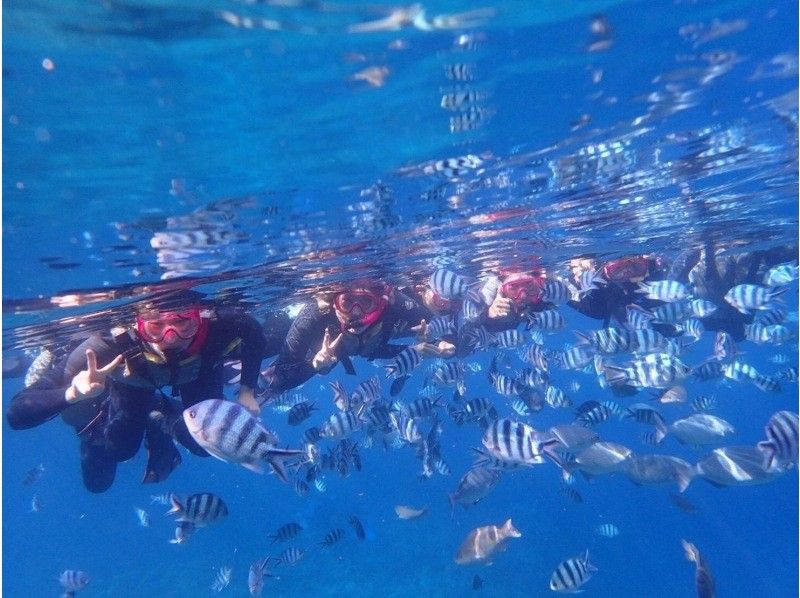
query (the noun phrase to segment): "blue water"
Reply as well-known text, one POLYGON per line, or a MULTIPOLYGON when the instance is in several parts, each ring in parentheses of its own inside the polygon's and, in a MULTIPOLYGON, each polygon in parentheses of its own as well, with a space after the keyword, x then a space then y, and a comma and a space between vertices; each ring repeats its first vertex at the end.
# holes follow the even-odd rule
MULTIPOLYGON (((422 26, 360 33, 351 27, 389 14, 389 3, 283 6, 237 2, 71 2, 3 3, 3 324, 4 360, 47 342, 63 342, 109 324, 115 307, 184 275, 209 294, 239 291, 257 314, 294 303, 326 282, 374 275, 398 284, 425 277, 444 262, 476 275, 497 264, 537 255, 553 270, 583 253, 609 256, 658 251, 671 255, 710 236, 731 252, 784 245, 797 240, 797 5, 789 1, 495 2, 494 13, 468 27, 426 30, 435 16, 472 10, 472 3, 426 3, 422 26), (450 118, 469 113, 441 109, 441 96, 459 87, 484 93, 474 130, 451 131, 450 118), (469 154, 481 156, 483 167, 452 178, 425 169, 435 161, 469 154), (368 67, 389 69, 379 86, 351 78, 368 67), (475 78, 462 83, 446 78, 447 65, 469 65, 475 78), (613 31, 599 36, 588 28, 594 14, 604 14, 613 31), (199 230, 218 235, 204 244, 180 235, 199 230), (156 251, 150 241, 160 234, 168 245, 156 251), (608 39, 611 47, 587 47, 608 39)), ((550 575, 559 562, 588 548, 599 570, 585 587, 588 596, 686 596, 694 593, 694 567, 682 556, 681 538, 697 543, 715 573, 719 596, 796 596, 798 581, 797 469, 765 485, 718 489, 696 479, 685 494, 698 510, 687 514, 670 503, 667 487, 635 487, 621 473, 576 483, 584 504, 574 504, 559 491, 560 473, 550 464, 508 474, 484 501, 451 517, 446 497, 471 462, 468 449, 481 443, 477 427, 446 424, 442 452, 454 473, 420 482, 413 450, 363 449, 364 470, 343 478, 329 472, 327 492, 300 497, 278 481, 220 461, 190 457, 163 484, 143 486, 144 454, 120 466, 114 486, 99 497, 82 489, 74 431, 56 420, 29 431, 12 431, 3 424, 3 589, 8 596, 56 596, 60 571, 81 568, 93 579, 80 596, 205 596, 219 566, 234 567, 228 595, 244 595, 249 563, 278 551, 265 536, 291 520, 307 528, 293 545, 309 549, 305 559, 267 582, 265 596, 547 595, 550 575), (226 501, 231 515, 178 546, 169 544, 174 525, 150 494, 214 492, 226 501), (470 529, 510 519, 522 533, 490 567, 459 567, 452 560, 470 529), (424 519, 400 522, 393 513, 396 503, 430 507, 424 519), (317 543, 335 526, 349 533, 333 550, 320 550, 317 543), (346 522, 354 514, 366 525, 367 540, 357 541, 346 522), (26 472, 42 462, 47 471, 31 488, 21 485, 26 472), (622 531, 614 539, 599 538, 593 528, 609 521, 622 531), (147 508, 154 526, 139 527, 133 508, 147 508), (485 580, 479 593, 470 587, 476 572, 485 580), (41 511, 29 513, 33 493, 40 497, 41 511)), ((736 426, 735 446, 757 443, 772 412, 797 408, 797 385, 785 383, 780 394, 713 382, 688 382, 689 395, 716 395, 719 414, 736 426)), ((797 366, 797 342, 779 347, 742 343, 748 363, 764 374, 786 369, 768 361, 777 352, 797 366)), ((645 453, 642 425, 615 421, 601 426, 601 436, 645 453)), ((563 307, 569 330, 547 337, 547 347, 558 349, 598 323, 563 307)), ((572 401, 607 398, 588 374, 555 371, 553 384, 581 383, 572 401)), ((308 382, 300 391, 326 407, 315 418, 329 415, 336 371, 308 382)), ((484 368, 466 378, 470 396, 497 396, 485 380, 491 354, 470 357, 484 368)), ((299 440, 283 416, 266 409, 263 417, 289 444, 299 440)), ((685 358, 693 366, 711 354, 714 334, 708 332, 685 358)), ((569 420, 568 413, 546 409, 530 420, 541 429, 569 420)), ((704 454, 667 439, 659 450, 695 462, 704 454)), ((373 365, 357 360, 358 378, 343 380, 347 387, 378 373, 387 395, 389 383, 373 365)), ((23 384, 15 378, 3 381, 4 407, 23 384)), ((789 311, 798 311, 796 283, 786 299, 789 311)), ((687 408, 664 407, 668 421, 684 415, 687 408)), ((423 384, 421 370, 405 386, 412 390, 423 384)))

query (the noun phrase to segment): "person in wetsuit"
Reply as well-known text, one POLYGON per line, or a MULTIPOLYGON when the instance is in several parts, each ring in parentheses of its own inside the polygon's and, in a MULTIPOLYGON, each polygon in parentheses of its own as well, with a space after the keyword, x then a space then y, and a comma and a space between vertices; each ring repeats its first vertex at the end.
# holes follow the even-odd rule
POLYGON ((130 459, 137 453, 144 436, 148 452, 148 463, 143 483, 156 482, 165 479, 181 460, 172 440, 172 434, 193 453, 202 456, 208 455, 191 437, 180 414, 182 409, 206 399, 223 399, 223 360, 236 356, 242 361, 239 401, 253 412, 259 412, 254 390, 265 349, 265 339, 259 323, 249 316, 232 310, 215 312, 202 309, 198 294, 182 290, 147 303, 139 310, 134 324, 113 329, 110 334, 98 334, 87 339, 33 384, 15 395, 5 415, 12 429, 32 428, 59 415, 74 428, 80 439, 81 466, 84 484, 92 493, 105 492, 113 482, 118 462, 130 459), (181 405, 177 406, 164 392, 170 386, 172 396, 180 396, 181 405))
MULTIPOLYGON (((645 255, 636 255, 619 258, 605 263, 600 269, 600 274, 606 283, 582 295, 580 299, 571 299, 567 302, 569 306, 590 318, 603 321, 603 328, 613 327, 615 319, 617 326, 624 326, 627 320, 626 306, 635 304, 645 309, 650 309, 661 304, 661 302, 647 299, 643 294, 636 292, 640 282, 660 280, 666 277, 667 265, 664 259, 659 256, 645 255)), ((585 263, 584 259, 576 262, 576 280, 586 267, 593 268, 592 262, 585 263)), ((672 333, 672 327, 662 330, 660 325, 656 324, 652 326, 662 332, 672 333)))
MULTIPOLYGON (((430 312, 407 295, 382 284, 356 284, 351 289, 319 296, 305 305, 293 321, 277 359, 270 365, 265 374, 269 386, 262 402, 298 386, 318 374, 328 374, 340 361, 349 375, 356 374, 350 357, 358 355, 370 359, 392 359, 409 345, 390 343, 393 338, 413 334, 422 321, 430 317, 430 312)), ((413 345, 424 356, 450 356, 454 349, 449 343, 443 341, 436 345, 423 342, 413 345)))
POLYGON ((543 300, 543 293, 545 278, 544 272, 539 270, 529 271, 506 269, 497 276, 491 276, 484 280, 484 284, 479 293, 487 307, 480 322, 491 333, 496 333, 504 330, 516 328, 520 323, 529 321, 526 316, 555 306, 543 300))

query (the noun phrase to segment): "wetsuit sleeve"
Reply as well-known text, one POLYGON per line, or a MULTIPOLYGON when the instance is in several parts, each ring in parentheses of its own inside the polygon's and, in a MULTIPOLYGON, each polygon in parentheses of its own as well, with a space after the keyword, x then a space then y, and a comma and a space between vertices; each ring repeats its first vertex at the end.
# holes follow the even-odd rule
POLYGON ((316 302, 311 301, 302 308, 290 327, 277 358, 270 368, 272 380, 270 386, 270 391, 277 394, 298 386, 314 376, 316 372, 311 363, 313 357, 321 346, 325 329, 329 322, 329 316, 321 312, 316 302))
POLYGON ((241 384, 255 389, 266 346, 266 342, 260 325, 253 317, 242 313, 236 313, 227 316, 220 322, 226 330, 230 330, 232 335, 241 339, 240 355, 241 359, 241 384))
POLYGON ((408 336, 413 335, 410 329, 415 326, 419 325, 423 319, 429 322, 434 317, 431 311, 420 302, 401 292, 395 291, 393 303, 391 307, 392 312, 391 317, 391 325, 400 329, 396 336, 408 336), (400 322, 401 326, 395 326, 400 322))
POLYGON ((87 367, 85 351, 90 348, 96 352, 98 367, 102 367, 116 357, 116 352, 109 340, 95 335, 88 339, 71 352, 68 356, 45 373, 40 380, 14 396, 6 414, 7 421, 12 429, 23 429, 35 427, 53 418, 70 405, 65 398, 65 393, 75 375, 87 367))
POLYGON ((281 310, 268 313, 265 318, 262 328, 266 344, 264 354, 265 358, 272 357, 278 355, 291 326, 292 320, 287 312, 281 310))

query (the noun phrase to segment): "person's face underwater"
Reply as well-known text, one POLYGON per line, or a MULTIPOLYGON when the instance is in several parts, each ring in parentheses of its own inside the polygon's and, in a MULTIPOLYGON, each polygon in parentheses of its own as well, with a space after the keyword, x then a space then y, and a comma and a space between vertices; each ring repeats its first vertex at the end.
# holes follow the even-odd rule
POLYGON ((334 304, 336 315, 343 332, 356 335, 361 333, 378 321, 383 310, 383 303, 378 295, 372 291, 359 289, 342 293, 336 297, 334 304))
POLYGON ((199 309, 191 309, 186 311, 176 312, 155 312, 137 317, 137 330, 140 337, 147 342, 162 350, 169 351, 179 351, 188 348, 195 336, 199 330, 201 321, 199 309))

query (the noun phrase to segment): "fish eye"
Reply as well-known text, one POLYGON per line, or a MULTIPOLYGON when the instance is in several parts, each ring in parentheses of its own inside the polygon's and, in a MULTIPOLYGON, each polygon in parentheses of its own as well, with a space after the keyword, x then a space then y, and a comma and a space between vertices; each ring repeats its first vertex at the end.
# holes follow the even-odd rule
POLYGON ((196 410, 192 409, 194 410, 190 410, 189 414, 190 418, 195 418, 196 416, 196 410))

